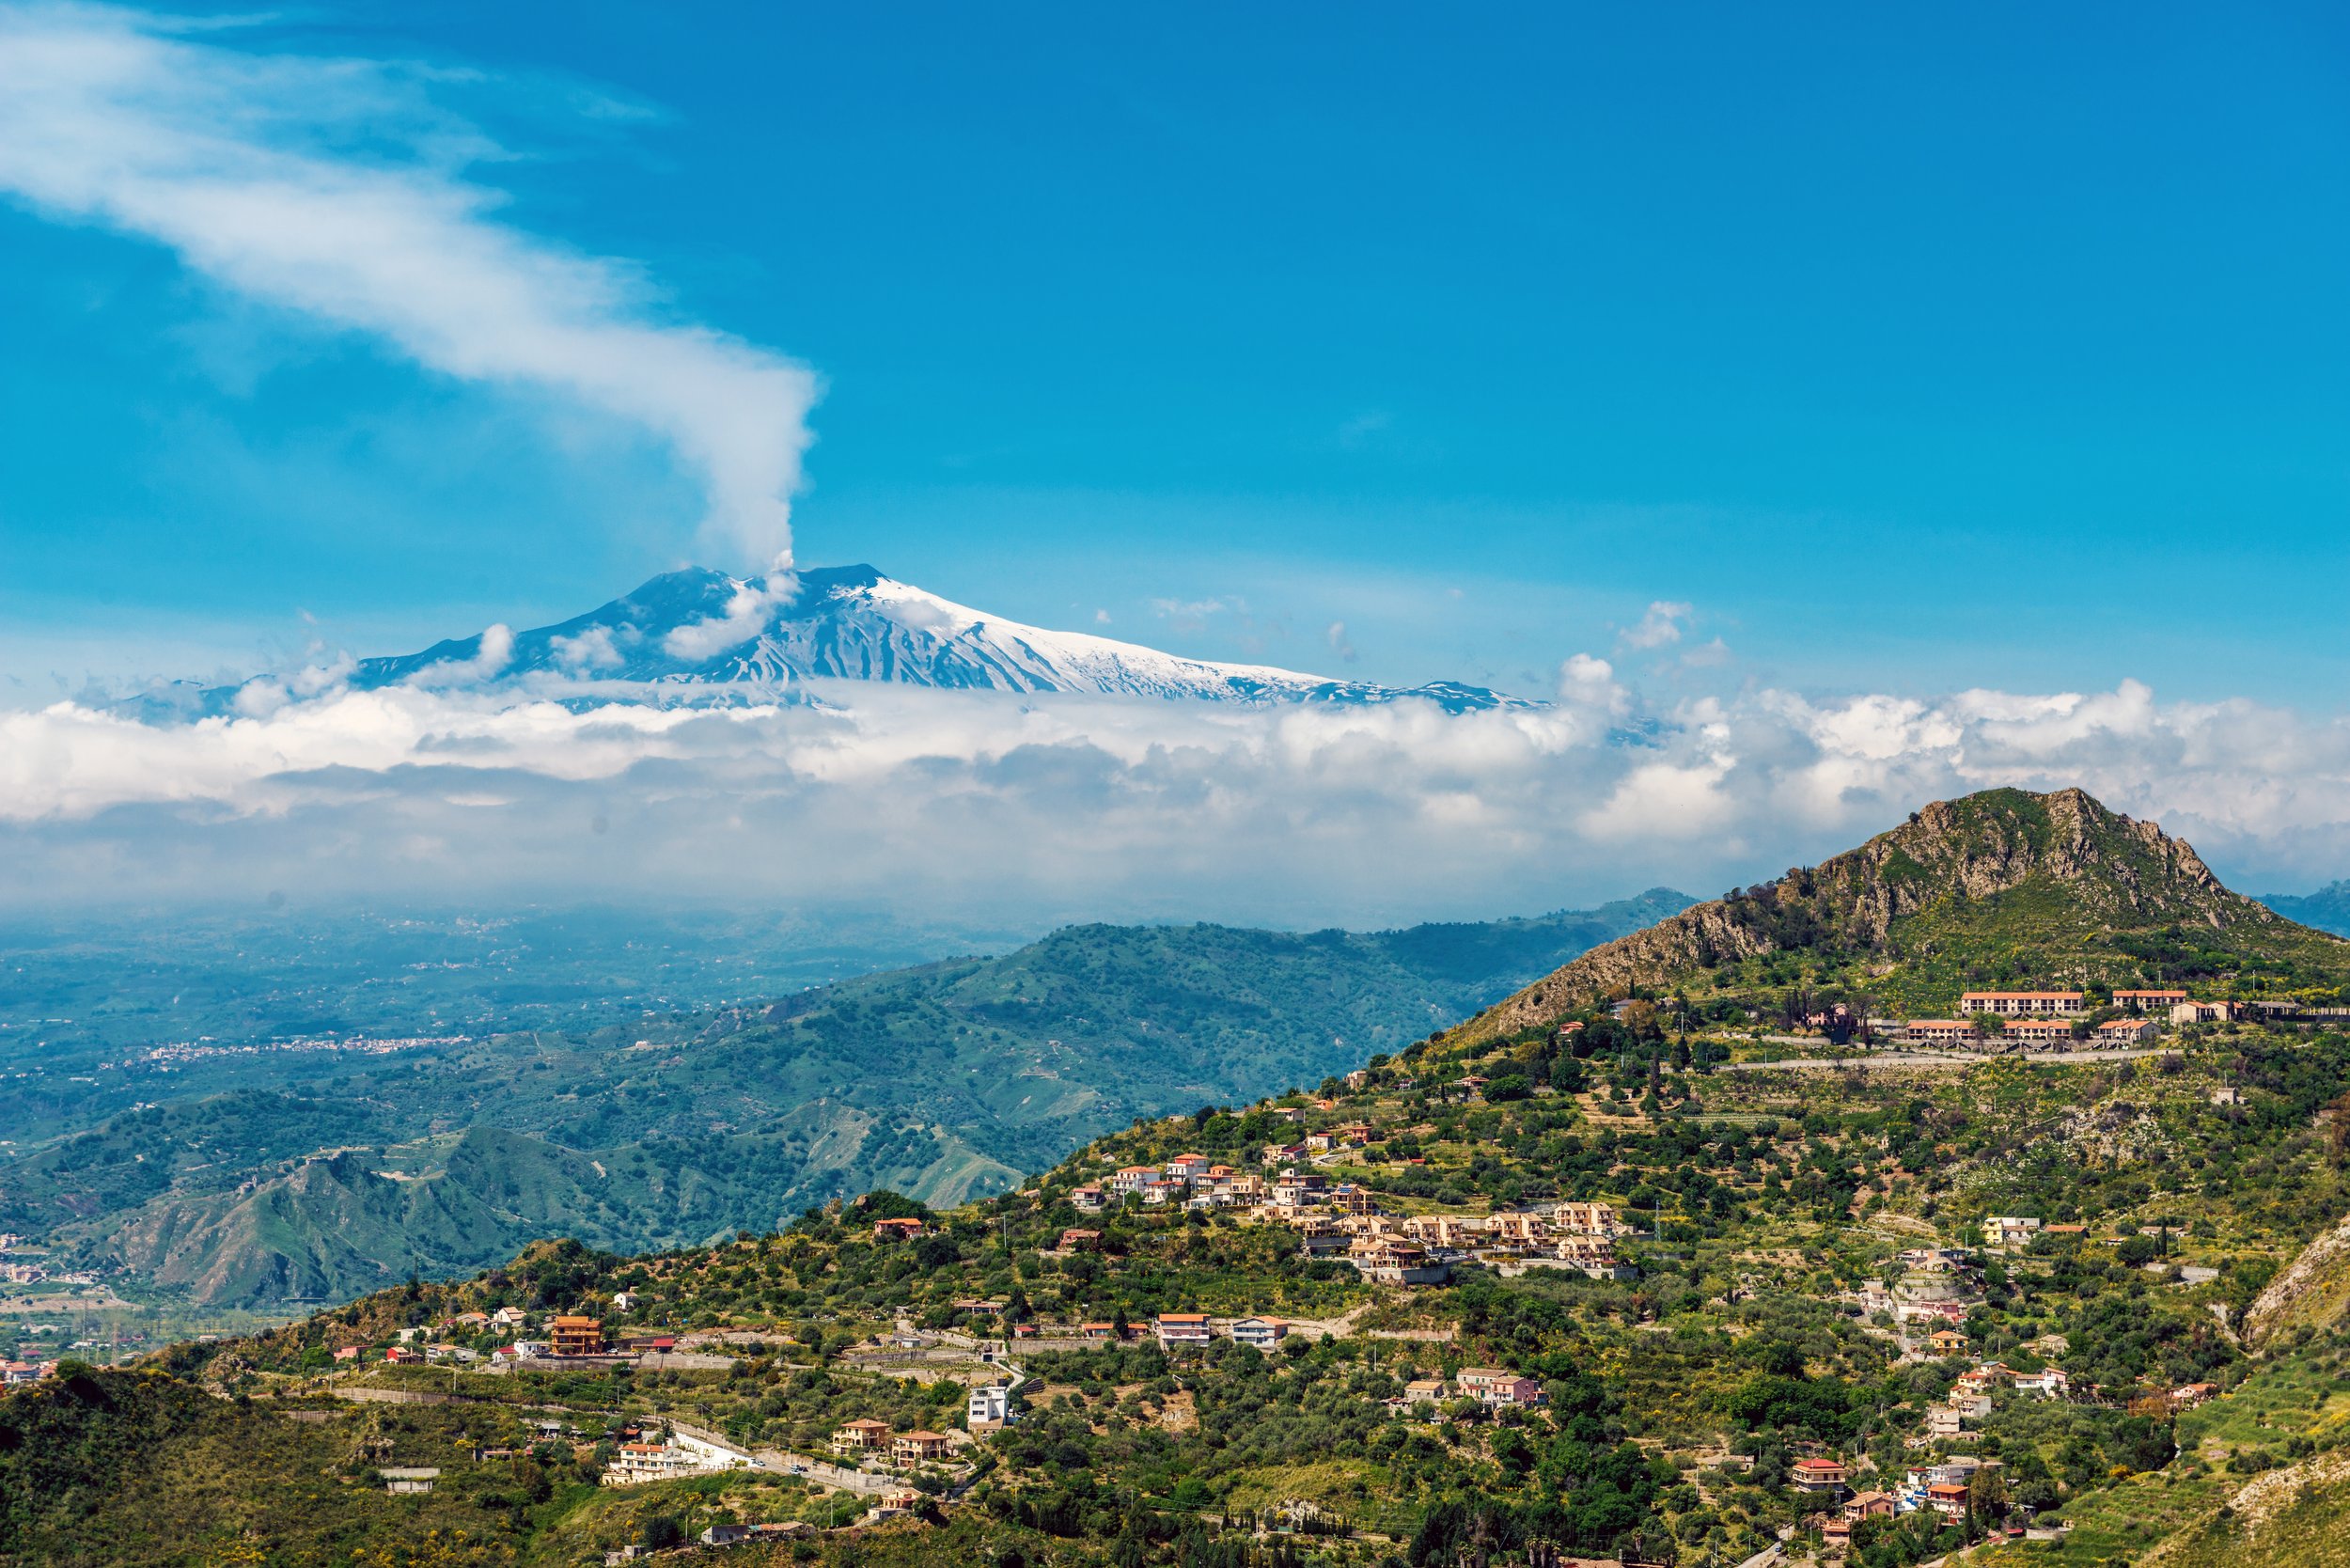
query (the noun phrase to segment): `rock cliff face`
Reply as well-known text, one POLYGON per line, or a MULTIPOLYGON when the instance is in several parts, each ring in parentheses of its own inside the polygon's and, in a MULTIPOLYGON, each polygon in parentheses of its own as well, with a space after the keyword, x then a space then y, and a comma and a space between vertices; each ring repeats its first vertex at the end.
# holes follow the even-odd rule
POLYGON ((1778 881, 1699 905, 1586 954, 1494 1008, 1466 1027, 1465 1038, 1485 1038, 1540 1025, 1577 1007, 1627 995, 1634 986, 1668 986, 1728 962, 1797 949, 1889 966, 1935 942, 1939 925, 2024 890, 2053 895, 2076 928, 2105 933, 2171 927, 2231 933, 2273 932, 2331 942, 2227 889, 2187 843, 2107 808, 2077 788, 2043 794, 2001 789, 1927 806, 1907 822, 1815 867, 1793 869, 1778 881))
POLYGON ((2277 1275, 2246 1311, 2242 1335, 2248 1347, 2263 1348, 2281 1329, 2302 1325, 2322 1330, 2338 1323, 2350 1311, 2350 1216, 2313 1239, 2291 1263, 2277 1275))

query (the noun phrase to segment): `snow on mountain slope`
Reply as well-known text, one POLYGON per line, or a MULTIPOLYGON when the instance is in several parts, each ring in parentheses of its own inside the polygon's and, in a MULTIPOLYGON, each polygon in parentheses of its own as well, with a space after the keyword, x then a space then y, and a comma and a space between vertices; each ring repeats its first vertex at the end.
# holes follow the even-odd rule
MULTIPOLYGON (((812 570, 772 581, 691 568, 656 576, 630 594, 565 622, 515 634, 500 627, 407 655, 362 660, 348 676, 349 686, 367 689, 403 683, 459 690, 515 689, 576 701, 777 699, 810 679, 881 681, 937 688, 1143 697, 1264 705, 1292 702, 1366 704, 1421 698, 1452 713, 1541 706, 1482 688, 1447 682, 1398 689, 1266 666, 1201 661, 1085 634, 1052 631, 987 615, 859 566, 812 570)), ((135 704, 146 717, 252 710, 257 687, 203 689, 183 687, 149 694, 135 704)), ((266 683, 260 700, 278 701, 285 685, 266 683)))

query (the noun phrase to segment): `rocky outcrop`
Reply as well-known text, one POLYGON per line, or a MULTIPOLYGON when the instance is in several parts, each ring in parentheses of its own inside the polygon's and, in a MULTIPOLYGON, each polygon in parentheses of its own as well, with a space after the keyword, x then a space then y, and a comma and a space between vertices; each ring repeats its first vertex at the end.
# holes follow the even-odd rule
POLYGON ((2350 1310, 2350 1216, 2311 1241, 2294 1261, 2273 1279, 2246 1311, 2242 1332, 2246 1345, 2258 1350, 2282 1329, 2303 1325, 2319 1328, 2339 1321, 2350 1310))
POLYGON ((2163 1541, 2140 1560, 2144 1568, 2335 1568, 2350 1560, 2350 1450, 2333 1450, 2259 1475, 2229 1495, 2224 1506, 2163 1541))
POLYGON ((1497 1005, 1464 1027, 1462 1038, 1474 1041, 1542 1025, 1575 1009, 1629 994, 1635 986, 1668 987, 1721 963, 1797 949, 1891 964, 1902 957, 1901 922, 1943 909, 1991 901, 2029 885, 2057 886, 2090 922, 2115 930, 2175 925, 2220 930, 2299 930, 2261 904, 2229 891, 2186 841, 2107 808, 2078 788, 2040 794, 2006 788, 1926 806, 1898 826, 1815 867, 1793 869, 1776 883, 1740 890, 1592 950, 1497 1005))

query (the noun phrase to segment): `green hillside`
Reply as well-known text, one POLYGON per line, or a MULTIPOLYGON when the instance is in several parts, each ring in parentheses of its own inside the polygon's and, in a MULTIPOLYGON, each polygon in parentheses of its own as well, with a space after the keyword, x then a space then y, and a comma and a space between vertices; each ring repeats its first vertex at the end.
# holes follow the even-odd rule
MULTIPOLYGON (((1366 1025, 1359 996, 1329 978, 1403 969, 1399 939, 1080 931, 994 964, 944 964, 601 1046, 544 1043, 517 1077, 562 1127, 606 1114, 588 1091, 598 1058, 634 1062, 642 1110, 718 1123, 573 1155, 525 1128, 446 1130, 294 1165, 310 1215, 273 1240, 266 1183, 212 1216, 227 1239, 189 1243, 190 1260, 258 1250, 334 1268, 334 1244, 405 1232, 441 1271, 243 1338, 176 1347, 154 1363, 203 1395, 165 1421, 116 1422, 106 1380, 68 1408, 44 1388, 0 1400, 0 1503, 41 1554, 120 1538, 119 1561, 282 1563, 471 1561, 582 1568, 705 1522, 813 1524, 819 1533, 728 1559, 857 1568, 1551 1568, 1571 1556, 1694 1568, 1768 1551, 1824 1562, 1827 1498, 1795 1484, 1807 1462, 1843 1465, 1853 1487, 1923 1494, 1914 1466, 1967 1476, 1957 1518, 1922 1510, 1856 1526, 1847 1563, 1908 1568, 1964 1550, 1981 1568, 2328 1567, 2350 1512, 2350 1317, 2341 1309, 2350 1195, 2350 1034, 2326 1018, 2198 1025, 2122 1059, 1966 1056, 1918 1060, 1757 1038, 1754 965, 1861 964, 1883 993, 1921 995, 2008 962, 2029 977, 2190 979, 2197 989, 2326 995, 2336 945, 2228 894, 2185 846, 2075 796, 1993 796, 1937 808, 1860 850, 1562 966, 1580 977, 1743 931, 1753 949, 1689 969, 1690 1007, 1609 1010, 1606 984, 1561 1006, 1557 975, 1467 1027, 1322 1046, 1366 1025), (955 1456, 909 1476, 924 1506, 879 1529, 854 1523, 871 1502, 807 1465, 852 1418, 954 1435, 955 1456), (1079 1202, 1117 1174, 1189 1155, 1246 1174, 1294 1164, 1347 1195, 1324 1208, 1079 1202), (849 1181, 876 1142, 932 1199, 841 1189, 797 1211, 634 1254, 598 1237, 667 1215, 685 1232, 795 1160, 849 1181), (684 1363, 500 1368, 478 1359, 514 1333, 458 1314, 588 1312, 613 1336, 680 1335, 684 1363), (718 1434, 759 1460, 754 1472, 601 1487, 619 1436, 666 1422, 718 1434), (1013 1178, 957 1187, 937 1133, 959 1104, 1066 1143, 1013 1178), (1174 1311, 1286 1319, 1279 1344, 1160 1345, 1146 1325, 1174 1311), (1559 1204, 1604 1206, 1597 1231, 1597 1266, 1504 1238, 1559 1204), (103 1450, 123 1482, 53 1503, 27 1443, 103 1450), (1376 1251, 1424 1245, 1449 1271, 1423 1284, 1380 1283, 1315 1235, 1376 1251), (757 1095, 813 1061, 867 1074, 762 1122, 757 1095), (1022 1419, 995 1434, 967 1434, 964 1383, 1018 1377, 1022 1419), (1240 1041, 1296 1089, 1254 1101, 1198 1043, 1240 1041), (863 1052, 889 1054, 930 1136, 882 1121, 863 1052), (251 1409, 303 1431, 265 1442, 181 1447, 251 1409), (369 1468, 392 1461, 441 1469, 430 1499, 378 1497, 369 1468), (468 1275, 453 1261, 535 1223, 571 1231, 468 1275), (1480 1367, 1521 1377, 1541 1398, 1489 1403, 1471 1392, 1480 1367), (434 1365, 386 1364, 404 1330, 447 1346, 434 1365), (1156 1113, 1110 1111, 1132 1078, 1166 1100, 1156 1113), (526 1424, 547 1418, 579 1435, 528 1453, 526 1424), (184 1541, 151 1529, 156 1508, 184 1511, 184 1541)), ((1476 968, 1482 937, 1413 934, 1422 984, 1436 953, 1476 968)), ((372 1074, 345 1103, 376 1117, 418 1067, 372 1074)), ((167 1155, 153 1128, 97 1150, 167 1155)), ((258 1138, 267 1107, 240 1104, 227 1120, 258 1138)), ((193 1222, 140 1230, 166 1255, 193 1222)), ((164 1129, 202 1154, 200 1120, 164 1129)))
MULTIPOLYGON (((1938 1529, 1919 1514, 1871 1529, 1852 1562, 1906 1568, 1979 1539, 1978 1563, 2326 1564, 2350 1435, 2350 1327, 2329 1321, 2255 1336, 2256 1305, 2350 1206, 2350 1173, 2324 1113, 2350 1086, 2350 1035, 2295 1026, 2225 1027, 2143 1060, 2076 1063, 2008 1058, 1869 1069, 1826 1061, 1739 1071, 1728 1032, 1693 1030, 1686 1067, 1650 1020, 1584 1012, 1570 1041, 1418 1042, 1370 1067, 1359 1086, 1136 1123, 1092 1142, 1017 1190, 929 1212, 893 1194, 825 1207, 770 1233, 636 1257, 545 1243, 469 1279, 400 1286, 251 1339, 172 1352, 178 1373, 258 1409, 300 1410, 320 1452, 346 1451, 385 1424, 365 1391, 413 1390, 461 1403, 400 1410, 404 1462, 442 1466, 448 1494, 509 1499, 478 1513, 486 1560, 585 1566, 666 1519, 837 1520, 857 1498, 822 1496, 780 1456, 818 1453, 847 1419, 959 1431, 963 1381, 1000 1372, 953 1335, 1001 1332, 976 1296, 1048 1336, 1011 1354, 1026 1382, 1022 1420, 977 1447, 978 1467, 928 1481, 943 1520, 741 1550, 740 1561, 1057 1563, 1066 1568, 1354 1568, 1637 1556, 1678 1568, 1739 1561, 1789 1530, 1799 1560, 1825 1515, 1789 1479, 1797 1459, 1833 1455, 1871 1487, 1963 1453, 1999 1461, 1967 1519, 1938 1529), (1393 1216, 1474 1220, 1565 1200, 1610 1204, 1633 1229, 1615 1243, 1632 1280, 1466 1256, 1443 1287, 1375 1286, 1338 1259, 1308 1256, 1283 1218, 1122 1204, 1090 1216, 1070 1199, 1114 1170, 1194 1152, 1246 1170, 1267 1146, 1356 1123, 1372 1134, 1320 1166, 1393 1216), (732 1361, 673 1372, 384 1366, 375 1356, 400 1330, 500 1308, 592 1311, 615 1333, 697 1333, 732 1361), (610 1457, 475 1460, 471 1434, 553 1412, 595 1435, 620 1421, 686 1420, 776 1460, 757 1475, 590 1490, 583 1481, 610 1457), (1073 1326, 1181 1310, 1277 1314, 1305 1325, 1271 1355, 1219 1338, 1204 1351, 1067 1339, 1073 1326), (2041 1400, 2002 1385, 1957 1436, 1928 1437, 1924 1420, 1978 1360, 2068 1371, 2071 1395, 2041 1400), (1533 1408, 1395 1404, 1407 1384, 1481 1365, 1525 1372, 1544 1393, 1533 1408), (1917 1271, 1915 1248, 1982 1247, 1987 1215, 2027 1215, 2084 1228, 1981 1253, 1960 1278, 1917 1271), (1964 1355, 1935 1355, 1886 1310, 1887 1292, 1962 1293, 1964 1355), (908 1322, 931 1336, 919 1381, 905 1352, 878 1341, 908 1322), (920 1215, 932 1232, 913 1242, 876 1237, 873 1218, 920 1215), (2192 1383, 2219 1390, 2192 1409, 2144 1402, 2192 1383), (1985 1532, 2012 1523, 2066 1536, 1993 1545, 1985 1532), (1094 1251, 1058 1246, 1072 1225, 1102 1233, 1094 1251), (349 1344, 371 1358, 337 1372, 330 1353, 349 1344)), ((251 1532, 263 1561, 305 1561, 322 1525, 305 1513, 251 1532)), ((261 1494, 319 1459, 272 1451, 213 1489, 261 1494)), ((355 1550, 412 1522, 353 1514, 334 1526, 355 1550)))
POLYGON ((2185 842, 2109 810, 2077 789, 2041 794, 2003 788, 1930 806, 1855 850, 1685 910, 1644 931, 1596 949, 1530 985, 1468 1026, 1467 1038, 1488 1038, 1542 1024, 1594 1001, 1642 995, 1777 1008, 1792 997, 1912 1017, 1948 1015, 1963 990, 2190 985, 2202 994, 2340 1001, 2350 980, 2350 941, 2296 923, 2226 888, 2185 842))
POLYGON ((1242 1100, 1322 1076, 1477 1009, 1585 949, 1685 906, 1687 899, 1660 890, 1586 913, 1371 933, 1285 933, 1214 927, 1073 927, 999 958, 955 960, 805 991, 766 1007, 650 1018, 622 1030, 534 1031, 330 1059, 343 1070, 308 1078, 303 1092, 202 1092, 213 1065, 244 1082, 254 1058, 234 1053, 121 1070, 124 1097, 164 1101, 30 1146, 0 1166, 0 1227, 54 1238, 67 1261, 115 1272, 124 1284, 213 1307, 344 1298, 416 1273, 442 1276, 481 1267, 534 1237, 561 1232, 625 1250, 692 1244, 739 1230, 769 1231, 808 1205, 885 1185, 944 1203, 995 1190, 1110 1127, 1206 1100, 1242 1100))

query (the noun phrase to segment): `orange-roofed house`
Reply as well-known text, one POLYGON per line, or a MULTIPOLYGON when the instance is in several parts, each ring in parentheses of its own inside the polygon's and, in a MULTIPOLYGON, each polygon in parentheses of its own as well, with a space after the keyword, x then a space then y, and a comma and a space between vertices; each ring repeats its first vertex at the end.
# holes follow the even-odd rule
POLYGON ((1810 1457, 1797 1460, 1791 1468, 1792 1483, 1801 1489, 1813 1492, 1841 1492, 1849 1479, 1849 1468, 1841 1461, 1824 1458, 1810 1457))
POLYGON ((897 1435, 892 1446, 893 1457, 899 1464, 917 1464, 945 1459, 948 1450, 948 1439, 943 1435, 924 1429, 897 1435))
POLYGON ((603 1349, 603 1325, 596 1318, 585 1315, 566 1314, 556 1316, 552 1325, 554 1351, 559 1356, 596 1355, 603 1349))
POLYGON ((887 1423, 870 1419, 858 1419, 848 1421, 832 1433, 830 1445, 836 1452, 859 1453, 878 1450, 887 1443, 891 1430, 887 1423))

